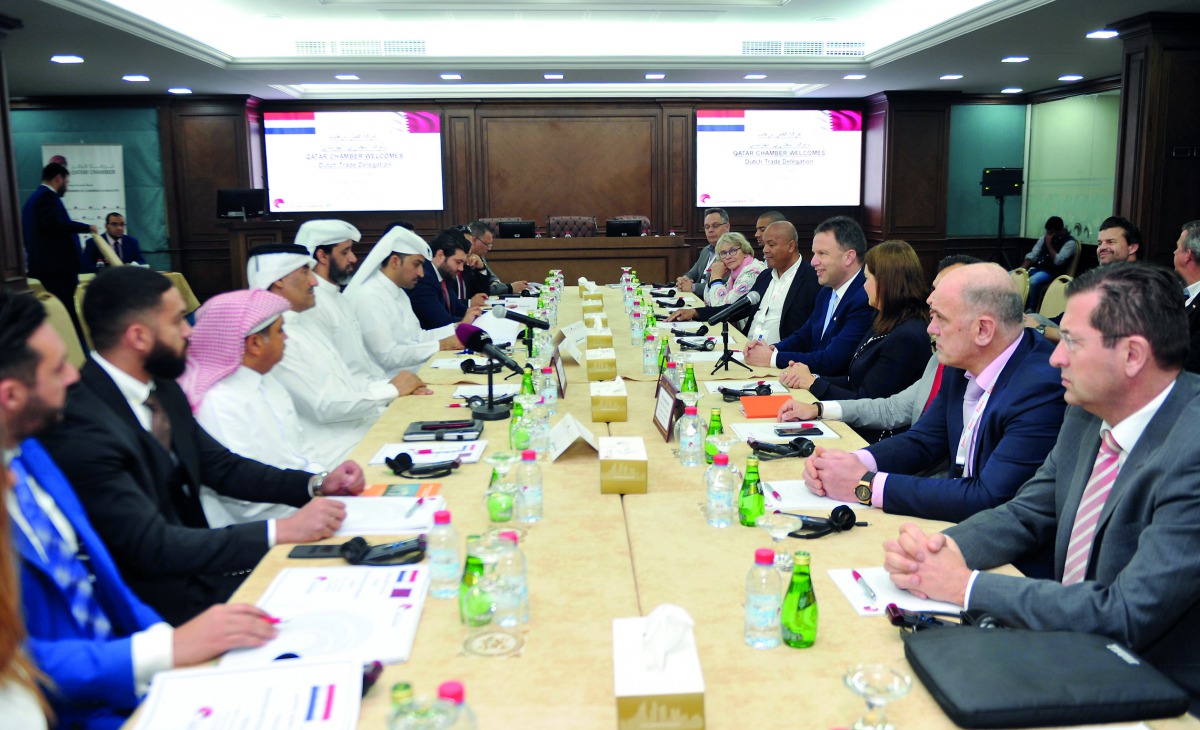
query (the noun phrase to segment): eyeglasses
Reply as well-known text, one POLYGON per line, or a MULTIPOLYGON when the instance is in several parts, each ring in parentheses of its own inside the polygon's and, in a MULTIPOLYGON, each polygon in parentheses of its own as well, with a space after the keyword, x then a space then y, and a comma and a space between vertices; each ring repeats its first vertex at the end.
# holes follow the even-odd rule
POLYGON ((703 228, 707 231, 710 230, 715 230, 730 225, 727 223, 718 223, 714 224, 704 224, 703 228))
MULTIPOLYGON (((1100 339, 1103 341, 1109 341, 1113 343, 1122 338, 1132 336, 1127 334, 1111 335, 1099 335, 1088 337, 1074 337, 1069 334, 1060 331, 1060 339, 1066 346, 1070 352, 1076 352, 1078 348, 1079 343, 1094 339, 1100 339)), ((1107 348, 1113 345, 1106 344, 1107 348)))
POLYGON ((741 249, 737 248, 729 248, 731 249, 726 249, 718 253, 719 258, 733 258, 737 254, 741 252, 741 249))

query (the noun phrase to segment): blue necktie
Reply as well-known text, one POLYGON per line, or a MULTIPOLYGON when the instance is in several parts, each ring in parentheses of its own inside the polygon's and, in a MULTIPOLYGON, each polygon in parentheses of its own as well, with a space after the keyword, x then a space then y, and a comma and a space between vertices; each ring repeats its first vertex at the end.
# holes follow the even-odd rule
POLYGON ((16 478, 14 491, 22 514, 40 543, 46 555, 48 573, 66 597, 72 614, 78 625, 95 639, 106 640, 112 637, 112 626, 95 597, 89 574, 76 552, 69 549, 67 543, 36 499, 29 485, 27 472, 19 458, 11 462, 16 478))
POLYGON ((838 300, 838 295, 836 290, 832 291, 822 330, 822 339, 823 339, 837 306, 838 300))

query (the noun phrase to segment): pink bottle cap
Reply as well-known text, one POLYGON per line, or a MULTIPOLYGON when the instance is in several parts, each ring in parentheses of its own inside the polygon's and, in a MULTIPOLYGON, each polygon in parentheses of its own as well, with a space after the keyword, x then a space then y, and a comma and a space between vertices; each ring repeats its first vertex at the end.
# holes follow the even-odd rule
POLYGON ((439 698, 448 700, 456 704, 462 704, 465 696, 465 692, 463 684, 458 681, 448 681, 441 684, 438 689, 438 694, 439 698))
POLYGON ((532 449, 523 450, 521 456, 523 461, 535 461, 537 457, 536 451, 532 449))
POLYGON ((755 551, 755 562, 759 565, 773 565, 774 561, 774 550, 767 548, 760 548, 755 551))
POLYGON ((434 515, 434 523, 439 525, 444 524, 451 524, 451 513, 447 510, 437 510, 434 515))

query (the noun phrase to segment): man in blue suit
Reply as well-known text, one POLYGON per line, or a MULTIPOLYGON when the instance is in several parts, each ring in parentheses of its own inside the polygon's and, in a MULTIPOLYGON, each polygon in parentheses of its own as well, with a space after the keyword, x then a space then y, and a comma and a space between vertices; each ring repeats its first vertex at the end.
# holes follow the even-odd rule
POLYGON ((747 344, 744 355, 747 363, 758 366, 788 367, 795 363, 802 363, 813 373, 830 376, 845 374, 856 350, 876 315, 863 288, 865 281, 861 262, 867 247, 866 239, 859 224, 846 216, 837 216, 824 221, 816 227, 812 246, 813 254, 811 263, 822 288, 806 323, 790 335, 773 344, 760 340, 753 340, 747 344))
POLYGON ((937 338, 936 351, 945 368, 940 391, 924 414, 909 431, 853 453, 818 448, 805 468, 805 480, 812 492, 845 501, 857 501, 895 513, 956 522, 1008 501, 1042 464, 1058 436, 1065 407, 1060 373, 1048 363, 1054 346, 1036 332, 1022 328, 1022 305, 1005 270, 994 264, 972 264, 949 272, 929 298, 931 313, 930 334, 937 338), (946 478, 924 477, 921 473, 948 458, 953 474, 946 478))
MULTIPOLYGON (((123 263, 129 264, 134 263, 145 265, 145 260, 141 252, 139 242, 135 237, 126 235, 126 221, 120 213, 112 212, 106 216, 105 225, 105 232, 100 236, 106 241, 123 263)), ((93 239, 89 238, 84 245, 83 258, 83 273, 94 272, 104 261, 99 249, 93 239)))
POLYGON ((74 299, 80 268, 79 234, 98 232, 96 226, 71 220, 61 199, 68 191, 70 173, 62 163, 51 162, 42 171, 42 182, 26 202, 22 210, 22 224, 25 243, 27 269, 30 276, 38 279, 47 292, 51 293, 63 303, 76 326, 80 330, 75 312, 74 299))
POLYGON ((487 297, 487 293, 479 293, 467 300, 459 298, 456 290, 458 279, 470 250, 470 245, 464 234, 451 228, 438 234, 429 244, 434 256, 424 264, 424 273, 413 288, 407 292, 413 309, 423 329, 432 330, 461 321, 470 323, 482 313, 482 306, 487 297))
POLYGON ((20 558, 21 594, 29 654, 51 682, 44 688, 61 728, 119 728, 147 689, 150 680, 158 671, 204 663, 233 648, 263 646, 278 633, 266 614, 250 605, 217 605, 174 630, 133 594, 123 581, 108 551, 93 529, 73 489, 34 435, 61 421, 67 387, 78 380, 80 374, 66 359, 66 346, 46 320, 45 310, 34 297, 0 288, 0 413, 7 439, 3 446, 13 456, 14 488, 4 496, 11 516, 13 540, 20 558))

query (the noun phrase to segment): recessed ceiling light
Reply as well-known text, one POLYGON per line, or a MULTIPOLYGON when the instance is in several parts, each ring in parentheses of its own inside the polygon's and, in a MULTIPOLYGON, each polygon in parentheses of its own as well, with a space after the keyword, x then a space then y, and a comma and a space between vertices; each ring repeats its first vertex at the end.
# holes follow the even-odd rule
POLYGON ((83 63, 84 59, 80 56, 67 54, 53 55, 50 60, 53 62, 61 64, 76 64, 83 63))
POLYGON ((1009 94, 1013 94, 1022 93, 1023 89, 1015 87, 1011 87, 1003 89, 1001 93, 1009 94))
POLYGON ((543 76, 545 80, 564 80, 564 74, 560 73, 544 73, 543 76))
POLYGON ((940 80, 958 80, 963 78, 963 74, 947 74, 940 76, 940 80))
POLYGON ((461 74, 455 73, 442 73, 439 77, 443 80, 461 80, 462 78, 461 74))
POLYGON ((645 74, 645 80, 661 80, 665 79, 666 74, 662 73, 649 73, 645 74))
POLYGON ((843 77, 843 79, 848 80, 861 80, 866 78, 866 74, 848 74, 843 77))
POLYGON ((1058 81, 1071 82, 1079 81, 1083 79, 1083 75, 1073 74, 1069 74, 1058 77, 1058 81))
POLYGON ((748 74, 744 76, 744 80, 762 80, 767 78, 767 74, 748 74))
POLYGON ((814 18, 814 22, 834 22, 842 20, 840 17, 832 16, 824 16, 820 17, 814 18))
POLYGON ((1020 63, 1027 62, 1030 58, 1023 56, 1010 56, 1002 59, 1002 62, 1007 63, 1020 63))
POLYGON ((191 89, 184 87, 173 87, 168 89, 168 92, 174 94, 184 95, 193 93, 191 89))
POLYGON ((339 74, 335 75, 335 79, 342 81, 355 81, 360 80, 359 76, 355 74, 339 74))
POLYGON ((122 80, 128 82, 147 82, 150 80, 148 76, 140 74, 130 74, 122 77, 122 80))
POLYGON ((1119 35, 1118 31, 1109 29, 1100 29, 1087 33, 1086 37, 1090 39, 1110 39, 1118 36, 1119 35))

